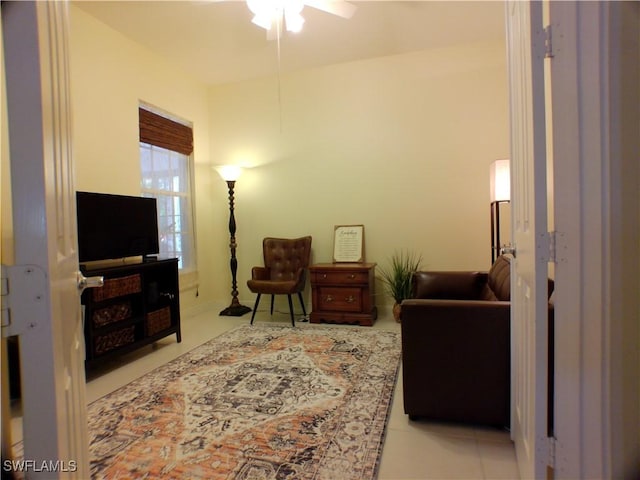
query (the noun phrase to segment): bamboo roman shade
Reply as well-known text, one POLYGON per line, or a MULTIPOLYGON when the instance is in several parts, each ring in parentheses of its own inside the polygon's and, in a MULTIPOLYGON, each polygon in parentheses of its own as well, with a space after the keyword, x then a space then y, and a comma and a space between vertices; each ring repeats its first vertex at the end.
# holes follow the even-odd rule
POLYGON ((184 125, 152 112, 143 108, 139 108, 139 132, 140 142, 146 143, 187 155, 191 154, 193 150, 193 132, 191 127, 184 125))

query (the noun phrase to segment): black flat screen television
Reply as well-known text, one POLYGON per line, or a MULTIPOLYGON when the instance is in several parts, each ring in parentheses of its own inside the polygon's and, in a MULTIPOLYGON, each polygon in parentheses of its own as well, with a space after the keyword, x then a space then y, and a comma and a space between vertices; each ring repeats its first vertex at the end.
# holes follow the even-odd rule
POLYGON ((141 255, 145 257, 159 253, 159 246, 156 199, 150 198, 79 191, 76 193, 79 263, 101 260, 116 259, 141 255))

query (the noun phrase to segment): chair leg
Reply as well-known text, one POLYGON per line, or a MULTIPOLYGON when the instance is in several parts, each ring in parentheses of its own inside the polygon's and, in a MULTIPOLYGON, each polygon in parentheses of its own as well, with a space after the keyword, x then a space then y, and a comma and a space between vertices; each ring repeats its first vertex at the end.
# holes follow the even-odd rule
POLYGON ((258 293, 256 299, 250 323, 252 325, 254 321, 254 319, 259 303, 261 296, 262 295, 258 293))
POLYGON ((274 299, 275 295, 272 294, 271 297, 271 301, 270 312, 271 316, 273 316, 274 304, 274 299))
POLYGON ((290 294, 287 295, 289 305, 291 318, 292 326, 295 327, 295 321, 294 316, 292 299, 290 294))
POLYGON ((304 317, 306 318, 306 311, 303 299, 302 293, 300 292, 298 292, 298 296, 302 309, 304 317))

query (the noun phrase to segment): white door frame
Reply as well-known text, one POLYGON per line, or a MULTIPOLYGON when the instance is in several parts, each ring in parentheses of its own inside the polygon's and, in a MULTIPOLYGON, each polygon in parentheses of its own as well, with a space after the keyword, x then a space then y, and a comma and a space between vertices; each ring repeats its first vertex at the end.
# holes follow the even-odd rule
POLYGON ((552 77, 553 105, 554 224, 557 234, 555 280, 555 474, 556 478, 634 478, 638 473, 638 380, 639 368, 638 297, 639 286, 638 203, 638 4, 623 2, 550 2, 550 16, 552 27, 553 73, 552 77), (621 26, 635 16, 624 30, 621 26), (629 49, 633 58, 624 58, 629 49))
MULTIPOLYGON (((535 476, 553 478, 640 478, 640 472, 640 398, 639 388, 640 366, 640 241, 639 126, 640 122, 640 39, 640 8, 636 2, 549 2, 551 51, 551 131, 553 224, 555 232, 555 284, 554 439, 539 453, 552 467, 548 472, 536 471, 535 476)), ((541 392, 530 392, 532 399, 541 392)))
POLYGON ((23 423, 23 451, 27 478, 89 478, 84 367, 84 342, 77 277, 78 265, 76 232, 74 175, 71 142, 68 25, 68 3, 63 1, 49 2, 6 2, 2 7, 2 30, 4 51, 10 147, 14 245, 16 265, 7 269, 10 324, 2 330, 19 337, 23 423))

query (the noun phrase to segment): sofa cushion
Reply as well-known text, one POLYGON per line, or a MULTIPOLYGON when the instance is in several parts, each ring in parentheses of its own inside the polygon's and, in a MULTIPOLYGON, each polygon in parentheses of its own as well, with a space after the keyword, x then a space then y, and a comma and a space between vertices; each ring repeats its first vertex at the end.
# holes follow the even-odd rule
POLYGON ((486 273, 473 272, 440 271, 434 272, 420 271, 414 273, 412 279, 412 298, 421 299, 473 300, 482 298, 482 293, 484 285, 486 285, 486 273))
POLYGON ((494 293, 491 289, 488 284, 485 284, 482 291, 481 300, 486 301, 498 301, 498 299, 494 293))
MULTIPOLYGON (((510 257, 501 255, 496 260, 489 271, 488 278, 488 286, 491 291, 497 300, 502 301, 510 301, 510 257)), ((490 296, 488 292, 485 292, 484 297, 490 296)))

